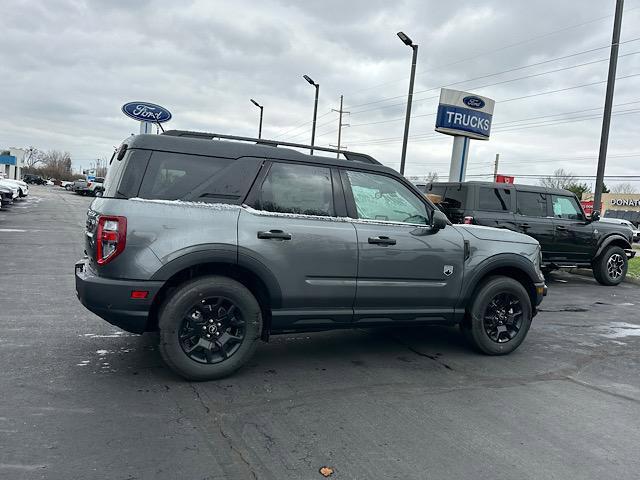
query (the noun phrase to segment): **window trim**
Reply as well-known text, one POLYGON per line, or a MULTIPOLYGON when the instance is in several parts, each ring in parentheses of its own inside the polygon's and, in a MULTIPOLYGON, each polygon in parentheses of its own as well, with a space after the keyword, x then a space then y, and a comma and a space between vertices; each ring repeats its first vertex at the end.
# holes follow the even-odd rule
MULTIPOLYGON (((326 165, 322 165, 315 163, 298 162, 286 161, 272 158, 265 161, 257 175, 245 199, 242 203, 266 215, 272 214, 275 216, 281 214, 278 212, 272 212, 257 208, 256 204, 263 185, 266 180, 273 165, 278 164, 283 164, 297 166, 309 166, 317 168, 325 168, 329 170, 331 184, 334 215, 320 215, 298 214, 303 217, 332 218, 336 218, 343 215, 339 215, 341 205, 339 205, 340 200, 337 196, 336 187, 336 182, 334 179, 333 167, 326 165)), ((344 199, 341 200, 344 204, 344 199)))
POLYGON ((403 177, 399 177, 387 173, 353 168, 348 168, 340 167, 339 170, 347 206, 348 216, 355 221, 383 223, 393 225, 429 227, 433 218, 433 212, 436 207, 432 205, 424 195, 419 192, 416 193, 417 188, 403 177), (396 181, 406 187, 409 191, 413 192, 420 202, 424 204, 428 218, 428 224, 420 224, 392 221, 365 219, 359 218, 350 180, 348 176, 348 171, 383 176, 396 181))

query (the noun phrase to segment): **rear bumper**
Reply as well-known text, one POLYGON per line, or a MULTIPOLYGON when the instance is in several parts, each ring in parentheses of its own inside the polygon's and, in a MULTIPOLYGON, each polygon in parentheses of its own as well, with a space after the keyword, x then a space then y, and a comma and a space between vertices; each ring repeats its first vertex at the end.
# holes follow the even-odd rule
POLYGON ((92 270, 87 260, 83 259, 75 263, 75 274, 76 292, 79 300, 86 308, 108 322, 126 331, 134 333, 144 333, 147 329, 149 312, 154 299, 164 282, 129 280, 117 280, 97 276, 92 270), (132 299, 130 293, 135 290, 149 291, 147 298, 143 299, 132 299))

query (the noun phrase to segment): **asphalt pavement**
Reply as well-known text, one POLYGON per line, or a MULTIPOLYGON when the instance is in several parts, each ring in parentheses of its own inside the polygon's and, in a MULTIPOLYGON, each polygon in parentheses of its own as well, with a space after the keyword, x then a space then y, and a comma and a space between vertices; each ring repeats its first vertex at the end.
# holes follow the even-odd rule
POLYGON ((470 351, 454 328, 394 328, 277 336, 260 346, 251 363, 232 377, 218 382, 188 383, 164 368, 152 335, 136 336, 118 330, 84 309, 75 296, 73 265, 82 255, 85 212, 91 200, 54 187, 33 187, 28 199, 0 212, 0 479, 321 479, 320 467, 331 467, 333 479, 605 479, 638 478, 640 467, 640 318, 640 286, 601 287, 591 278, 556 273, 549 282, 549 292, 523 346, 508 357, 488 357, 470 351))

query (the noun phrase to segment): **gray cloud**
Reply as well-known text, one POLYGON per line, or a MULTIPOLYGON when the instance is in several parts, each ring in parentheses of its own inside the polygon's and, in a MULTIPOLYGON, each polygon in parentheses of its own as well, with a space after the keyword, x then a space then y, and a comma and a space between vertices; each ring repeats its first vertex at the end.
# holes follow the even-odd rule
MULTIPOLYGON (((5 113, 0 120, 0 144, 69 150, 78 165, 109 154, 115 144, 138 128, 135 123, 121 114, 120 106, 130 100, 146 100, 166 106, 174 115, 170 128, 199 129, 242 135, 255 135, 258 112, 248 99, 255 98, 265 105, 264 136, 281 138, 299 142, 309 141, 314 90, 300 76, 306 73, 321 84, 319 144, 336 143, 337 115, 327 113, 338 105, 340 93, 352 112, 342 136, 347 146, 373 154, 391 166, 399 166, 404 98, 357 106, 389 97, 406 95, 411 51, 394 36, 401 29, 420 45, 416 91, 434 89, 415 95, 407 174, 421 174, 434 170, 446 174, 452 139, 433 134, 434 116, 439 86, 608 45, 611 35, 613 3, 594 0, 450 2, 411 0, 392 2, 377 0, 298 2, 285 0, 247 1, 89 1, 54 0, 45 2, 4 1, 0 23, 4 38, 0 45, 0 102, 5 113), (545 33, 582 23, 586 24, 550 35, 545 33)), ((601 123, 599 118, 533 128, 534 120, 512 123, 509 131, 505 122, 603 107, 604 84, 506 102, 501 100, 605 80, 607 61, 493 86, 484 85, 609 57, 607 48, 558 61, 455 85, 497 99, 492 140, 472 143, 469 174, 489 173, 495 153, 500 152, 505 174, 546 173, 560 166, 582 175, 594 174, 601 123)), ((637 151, 638 113, 624 113, 638 107, 640 76, 620 80, 616 87, 616 103, 638 102, 616 108, 612 123, 608 173, 633 173, 637 158, 615 156, 637 151)), ((622 40, 639 37, 640 3, 628 1, 622 40)), ((640 73, 640 54, 620 58, 618 76, 640 73)), ((640 41, 621 45, 621 55, 640 51, 640 41)), ((552 118, 561 121, 602 111, 594 111, 552 118)))

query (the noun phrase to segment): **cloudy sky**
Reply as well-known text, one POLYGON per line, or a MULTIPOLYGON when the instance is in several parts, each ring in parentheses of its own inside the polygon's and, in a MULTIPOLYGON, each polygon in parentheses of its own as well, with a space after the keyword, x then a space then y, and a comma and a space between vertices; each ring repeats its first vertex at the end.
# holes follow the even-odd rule
MULTIPOLYGON (((301 78, 306 73, 321 85, 316 144, 336 144, 339 97, 343 93, 348 127, 343 128, 343 146, 371 154, 389 166, 399 167, 411 52, 395 35, 404 30, 420 47, 406 173, 419 176, 433 170, 447 177, 452 138, 433 132, 439 87, 448 85, 496 99, 491 141, 472 141, 468 176, 492 173, 495 153, 501 153, 501 173, 515 175, 518 180, 534 184, 537 180, 522 175, 546 174, 561 166, 578 175, 595 175, 615 0, 504 0, 447 2, 431 0, 329 0, 310 2, 279 0, 245 1, 97 1, 49 0, 42 2, 0 0, 0 106, 0 145, 68 150, 77 166, 86 166, 96 157, 109 157, 115 145, 139 127, 119 111, 122 104, 137 99, 165 105, 175 116, 165 127, 252 136, 257 135, 258 111, 248 100, 253 97, 265 106, 263 137, 309 143, 314 89, 301 78)), ((640 0, 626 0, 606 174, 637 174, 640 156, 640 0)))

